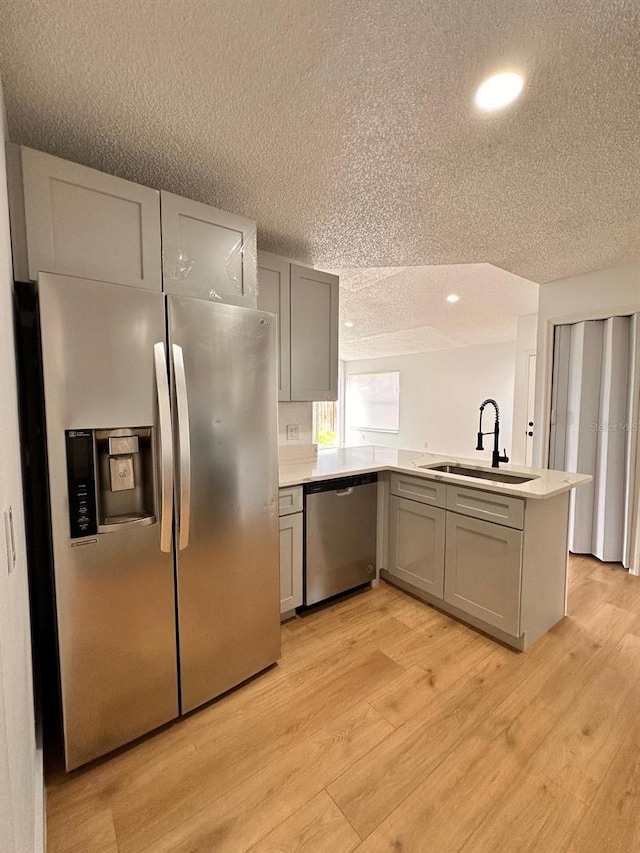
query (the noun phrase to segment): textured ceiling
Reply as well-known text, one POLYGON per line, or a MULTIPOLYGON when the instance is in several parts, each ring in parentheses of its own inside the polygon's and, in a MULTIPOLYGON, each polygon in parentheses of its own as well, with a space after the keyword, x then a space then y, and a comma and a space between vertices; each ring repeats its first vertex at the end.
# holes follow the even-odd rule
POLYGON ((640 258, 640 3, 636 0, 402 0, 0 0, 0 60, 12 139, 159 188, 164 188, 258 219, 260 247, 326 268, 489 262, 539 283, 640 258), (475 88, 488 75, 507 66, 521 70, 528 80, 523 96, 513 107, 498 114, 478 114, 472 105, 475 88))
POLYGON ((340 358, 351 360, 430 351, 476 345, 514 341, 516 337, 517 316, 537 313, 539 286, 488 264, 457 265, 335 270, 341 276, 340 327, 340 358), (453 304, 446 302, 446 296, 452 293, 459 295, 460 301, 453 304), (345 321, 353 322, 353 328, 344 327, 345 321))

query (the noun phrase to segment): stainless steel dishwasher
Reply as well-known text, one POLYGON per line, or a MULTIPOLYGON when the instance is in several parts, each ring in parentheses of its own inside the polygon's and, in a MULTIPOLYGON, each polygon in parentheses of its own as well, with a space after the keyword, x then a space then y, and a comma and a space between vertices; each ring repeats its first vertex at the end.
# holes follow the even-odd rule
POLYGON ((306 484, 304 488, 305 510, 305 586, 304 605, 308 606, 375 579, 377 511, 377 473, 306 484))

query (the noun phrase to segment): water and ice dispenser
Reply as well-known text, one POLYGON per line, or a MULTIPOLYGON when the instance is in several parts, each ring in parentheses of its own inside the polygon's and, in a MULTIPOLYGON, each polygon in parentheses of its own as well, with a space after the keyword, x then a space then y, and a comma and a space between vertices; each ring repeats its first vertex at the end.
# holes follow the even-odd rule
POLYGON ((70 536, 74 539, 115 531, 131 524, 150 524, 155 522, 155 494, 153 427, 125 427, 116 429, 66 430, 67 466, 69 494, 70 536))

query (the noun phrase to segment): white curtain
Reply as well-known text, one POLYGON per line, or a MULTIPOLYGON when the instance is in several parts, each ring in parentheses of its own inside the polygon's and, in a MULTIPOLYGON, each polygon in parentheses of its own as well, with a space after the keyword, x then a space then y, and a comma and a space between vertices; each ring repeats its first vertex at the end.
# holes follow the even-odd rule
POLYGON ((638 557, 640 509, 638 498, 638 433, 640 385, 640 314, 555 327, 555 333, 549 468, 592 474, 593 482, 572 492, 569 545, 573 553, 590 553, 607 562, 618 562, 638 573, 640 569, 638 557))

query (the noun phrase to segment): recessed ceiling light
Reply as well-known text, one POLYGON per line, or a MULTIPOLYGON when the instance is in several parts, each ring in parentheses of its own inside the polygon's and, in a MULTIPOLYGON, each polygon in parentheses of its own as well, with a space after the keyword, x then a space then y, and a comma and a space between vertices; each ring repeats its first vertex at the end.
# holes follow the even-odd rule
POLYGON ((344 326, 348 328, 352 328, 354 325, 355 324, 351 321, 346 321, 344 324, 344 326))
POLYGON ((487 111, 497 110, 513 102, 521 93, 524 83, 523 77, 518 73, 510 71, 496 74, 483 82, 476 92, 475 103, 478 108, 487 111))
POLYGON ((451 293, 453 294, 449 294, 446 298, 446 301, 450 303, 454 303, 460 300, 460 296, 456 294, 451 293))

